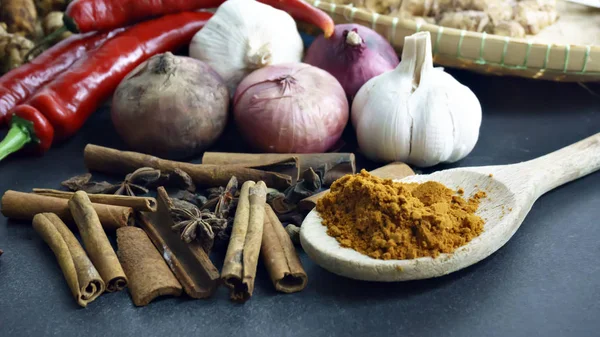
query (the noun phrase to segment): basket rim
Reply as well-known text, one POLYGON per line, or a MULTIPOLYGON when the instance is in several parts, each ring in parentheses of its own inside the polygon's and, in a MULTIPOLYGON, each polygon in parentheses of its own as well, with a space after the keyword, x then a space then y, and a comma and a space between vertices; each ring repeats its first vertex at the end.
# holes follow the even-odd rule
POLYGON ((356 7, 352 4, 339 4, 331 3, 326 0, 306 0, 315 7, 333 14, 342 15, 349 22, 354 22, 356 14, 371 17, 371 29, 378 24, 391 25, 393 34, 398 27, 417 32, 426 31, 432 33, 432 43, 434 43, 433 54, 450 57, 482 65, 486 65, 515 70, 525 70, 566 75, 589 76, 600 76, 600 71, 586 71, 587 65, 592 57, 600 59, 600 45, 586 44, 545 43, 532 40, 532 38, 519 38, 476 32, 441 26, 434 24, 418 22, 412 19, 396 17, 372 12, 360 7, 356 7), (459 47, 465 37, 481 40, 482 44, 481 52, 486 41, 494 41, 504 44, 504 54, 506 54, 508 44, 517 45, 527 48, 524 65, 509 65, 502 63, 486 61, 481 54, 479 58, 462 57, 460 51, 456 54, 439 52, 436 47, 442 35, 448 35, 460 38, 459 47), (530 50, 535 47, 546 48, 546 61, 542 67, 526 65, 530 50), (546 67, 547 59, 551 49, 558 49, 564 51, 564 64, 563 69, 546 67), (584 58, 581 70, 567 70, 570 56, 572 50, 578 50, 583 52, 584 58), (343 10, 340 14, 339 9, 343 10))

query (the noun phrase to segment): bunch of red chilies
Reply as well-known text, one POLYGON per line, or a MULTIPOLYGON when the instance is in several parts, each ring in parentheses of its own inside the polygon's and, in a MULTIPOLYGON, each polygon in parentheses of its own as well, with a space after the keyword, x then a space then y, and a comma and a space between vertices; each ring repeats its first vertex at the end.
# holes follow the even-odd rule
MULTIPOLYGON (((171 0, 151 1, 129 0, 75 0, 70 3, 65 14, 65 27, 76 34, 52 47, 30 62, 0 77, 0 127, 9 122, 10 130, 0 145, 0 160, 28 145, 39 153, 43 153, 49 149, 54 141, 64 140, 77 132, 88 118, 113 92, 127 74, 153 55, 175 50, 186 45, 211 17, 211 13, 197 10, 217 7, 226 0, 171 0)), ((295 18, 317 26, 329 37, 335 25, 329 16, 301 0, 258 0, 263 3, 285 11, 295 18)))

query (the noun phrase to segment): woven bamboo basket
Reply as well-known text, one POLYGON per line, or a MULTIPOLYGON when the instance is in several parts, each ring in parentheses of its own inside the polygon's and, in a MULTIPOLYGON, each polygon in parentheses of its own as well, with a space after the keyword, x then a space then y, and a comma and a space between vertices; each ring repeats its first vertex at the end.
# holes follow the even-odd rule
POLYGON ((528 78, 570 82, 583 82, 600 81, 600 11, 579 5, 559 1, 560 16, 559 21, 537 35, 521 39, 449 28, 426 23, 420 24, 414 21, 375 13, 348 5, 341 5, 318 0, 307 0, 312 4, 331 15, 336 23, 356 23, 370 27, 388 39, 399 52, 404 42, 404 37, 420 31, 430 31, 432 38, 432 47, 435 63, 442 66, 467 69, 486 74, 519 76, 528 78))

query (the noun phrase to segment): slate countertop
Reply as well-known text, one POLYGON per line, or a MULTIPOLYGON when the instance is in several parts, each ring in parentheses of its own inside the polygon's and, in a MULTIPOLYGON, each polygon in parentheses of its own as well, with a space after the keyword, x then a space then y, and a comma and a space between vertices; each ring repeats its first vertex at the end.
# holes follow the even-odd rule
MULTIPOLYGON (((519 230, 505 246, 487 259, 469 268, 444 277, 430 280, 390 284, 353 281, 330 273, 313 264, 302 251, 301 258, 309 277, 308 287, 301 293, 289 295, 275 293, 264 266, 259 265, 256 288, 253 298, 244 305, 230 303, 226 289, 221 288, 213 298, 206 300, 191 300, 184 297, 160 299, 143 308, 134 307, 127 292, 104 294, 85 309, 79 308, 71 295, 53 254, 28 223, 8 221, 0 216, 0 247, 5 253, 0 258, 0 336, 330 336, 334 335, 351 336, 597 336, 600 326, 600 173, 596 173, 552 191, 538 200, 519 230)), ((473 89, 481 101, 484 113, 479 142, 469 157, 454 165, 430 169, 426 172, 449 167, 506 164, 532 159, 571 144, 600 131, 600 99, 576 84, 563 84, 511 78, 489 77, 453 70, 459 80, 473 89)), ((0 163, 0 192, 10 189, 28 191, 35 187, 58 188, 60 181, 85 171, 82 155, 87 142, 125 149, 112 129, 108 113, 105 109, 98 112, 74 138, 40 158, 14 157, 0 163)), ((236 150, 235 133, 229 132, 219 150, 236 150)), ((360 161, 362 167, 373 168, 376 164, 360 161)))

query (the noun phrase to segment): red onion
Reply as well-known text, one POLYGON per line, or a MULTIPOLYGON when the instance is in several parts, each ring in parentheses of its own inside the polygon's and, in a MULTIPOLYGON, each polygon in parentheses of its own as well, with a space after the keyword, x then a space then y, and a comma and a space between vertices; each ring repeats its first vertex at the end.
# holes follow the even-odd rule
POLYGON ((327 39, 322 35, 316 38, 307 51, 304 62, 328 71, 341 83, 348 97, 352 99, 365 82, 376 76, 393 69, 400 63, 395 51, 388 41, 376 32, 366 27, 355 24, 336 25, 333 36, 327 39))
POLYGON ((240 83, 234 97, 234 119, 241 134, 255 149, 266 152, 293 153, 318 153, 327 151, 338 141, 349 119, 349 107, 343 88, 335 78, 324 70, 302 63, 290 63, 269 66, 254 71, 240 83))

